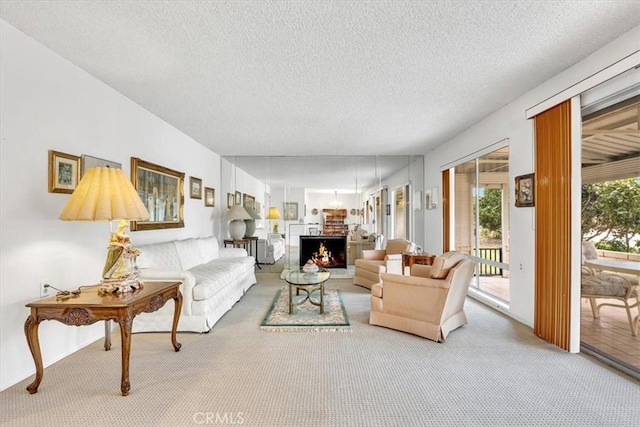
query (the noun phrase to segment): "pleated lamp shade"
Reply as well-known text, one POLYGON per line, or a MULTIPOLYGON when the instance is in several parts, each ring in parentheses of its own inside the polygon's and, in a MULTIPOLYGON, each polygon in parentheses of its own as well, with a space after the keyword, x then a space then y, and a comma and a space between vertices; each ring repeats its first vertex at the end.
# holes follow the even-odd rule
POLYGON ((270 207, 267 214, 266 219, 280 219, 281 217, 281 215, 277 207, 270 207))
POLYGON ((224 218, 226 220, 249 220, 253 218, 250 215, 245 209, 245 208, 239 205, 234 205, 225 213, 224 218))
POLYGON ((122 169, 103 167, 95 167, 87 170, 74 191, 60 214, 59 219, 67 221, 134 220, 149 220, 149 214, 132 183, 126 176, 122 169))

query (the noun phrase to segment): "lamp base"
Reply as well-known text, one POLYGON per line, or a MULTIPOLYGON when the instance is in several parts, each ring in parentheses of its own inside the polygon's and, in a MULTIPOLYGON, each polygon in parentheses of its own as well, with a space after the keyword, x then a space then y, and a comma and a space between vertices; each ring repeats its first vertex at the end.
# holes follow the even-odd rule
POLYGON ((99 294, 122 294, 136 291, 142 288, 143 284, 139 277, 139 273, 136 269, 127 276, 118 278, 102 279, 101 284, 98 290, 99 294))
POLYGON ((246 225, 244 220, 232 220, 229 225, 229 234, 233 240, 240 240, 244 237, 246 229, 246 225))

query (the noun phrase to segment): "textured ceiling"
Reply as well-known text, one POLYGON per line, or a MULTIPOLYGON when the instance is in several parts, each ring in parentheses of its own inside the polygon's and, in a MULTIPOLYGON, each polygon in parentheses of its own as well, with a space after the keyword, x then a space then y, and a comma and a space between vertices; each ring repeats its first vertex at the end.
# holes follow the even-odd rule
POLYGON ((344 154, 391 155, 425 153, 640 24, 640 1, 236 1, 1 1, 0 17, 222 156, 344 154))

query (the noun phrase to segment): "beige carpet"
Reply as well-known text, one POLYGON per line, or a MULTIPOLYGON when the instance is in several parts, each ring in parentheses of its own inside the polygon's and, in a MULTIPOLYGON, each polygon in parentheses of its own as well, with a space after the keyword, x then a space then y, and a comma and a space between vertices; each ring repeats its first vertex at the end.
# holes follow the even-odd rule
POLYGON ((259 274, 259 281, 208 334, 179 334, 182 351, 173 352, 167 333, 133 335, 131 361, 131 394, 127 397, 120 396, 120 348, 117 333, 112 350, 106 353, 99 341, 47 368, 38 393, 30 396, 25 389, 32 377, 0 393, 0 424, 10 426, 179 426, 202 425, 295 426, 640 426, 640 383, 602 365, 587 356, 569 354, 539 340, 529 329, 470 299, 466 306, 470 324, 451 333, 447 342, 440 344, 404 333, 368 325, 369 290, 351 285, 349 280, 330 280, 332 287, 341 289, 353 333, 266 333, 259 330, 260 323, 282 282, 276 274, 259 274))

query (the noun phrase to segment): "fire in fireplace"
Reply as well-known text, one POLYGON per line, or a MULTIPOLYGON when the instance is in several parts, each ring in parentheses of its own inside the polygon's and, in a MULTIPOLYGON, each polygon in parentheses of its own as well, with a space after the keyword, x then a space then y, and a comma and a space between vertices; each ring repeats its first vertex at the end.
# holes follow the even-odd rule
POLYGON ((347 263, 346 259, 347 253, 347 240, 346 236, 324 236, 300 236, 300 256, 299 265, 302 266, 309 260, 314 261, 319 267, 330 268, 347 268, 347 263))

